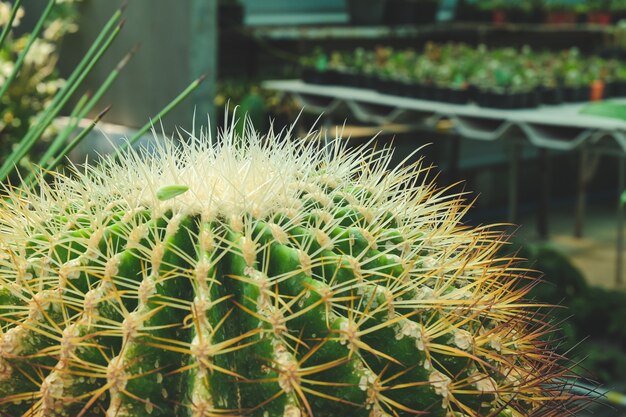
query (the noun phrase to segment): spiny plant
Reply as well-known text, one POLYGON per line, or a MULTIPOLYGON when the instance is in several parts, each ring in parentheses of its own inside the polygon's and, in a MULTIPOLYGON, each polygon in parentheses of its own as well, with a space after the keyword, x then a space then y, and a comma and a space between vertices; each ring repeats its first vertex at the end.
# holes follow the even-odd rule
MULTIPOLYGON (((100 100, 114 82, 136 51, 136 47, 126 54, 93 93, 86 93, 79 97, 77 93, 88 76, 116 39, 124 25, 124 4, 113 13, 62 86, 55 86, 56 93, 46 92, 46 102, 37 104, 43 108, 28 124, 25 119, 20 121, 21 129, 3 129, 3 124, 9 121, 16 122, 15 109, 31 106, 39 101, 36 90, 43 88, 50 90, 42 81, 47 77, 46 73, 38 72, 34 73, 29 62, 48 60, 45 65, 48 71, 52 71, 56 60, 42 53, 51 49, 51 44, 45 43, 41 38, 52 38, 71 30, 72 21, 60 21, 54 19, 73 12, 68 0, 48 0, 31 33, 16 40, 12 39, 12 28, 22 13, 22 0, 15 0, 10 8, 8 3, 0 1, 0 113, 4 121, 0 121, 0 150, 6 151, 6 155, 0 155, 0 182, 33 183, 34 171, 45 172, 55 169, 76 146, 87 136, 106 113, 110 106, 98 114, 90 125, 77 134, 79 123, 98 106, 100 100), (70 112, 67 123, 61 130, 53 134, 53 124, 64 111, 70 112), (2 51, 13 43, 18 51, 7 54, 2 51), (18 173, 16 167, 24 164, 25 169, 18 173), (72 101, 77 102, 70 108, 72 101), (48 143, 41 143, 47 138, 48 143), (38 148, 45 148, 41 153, 38 148)), ((158 121, 196 89, 205 77, 201 77, 192 83, 151 120, 158 121)), ((139 129, 129 142, 130 145, 140 139, 153 125, 149 122, 139 129)))
POLYGON ((461 219, 469 207, 458 193, 448 196, 428 179, 430 168, 419 163, 391 168, 391 148, 346 148, 338 138, 320 149, 313 135, 297 140, 288 133, 261 136, 248 128, 243 138, 228 130, 215 139, 202 133, 178 144, 164 143, 151 152, 127 150, 70 174, 55 174, 50 186, 42 182, 37 189, 9 189, 0 204, 0 413, 4 416, 94 416, 293 417, 354 416, 381 417, 400 416, 483 417, 562 416, 568 413, 561 378, 567 372, 545 338, 552 326, 525 295, 537 281, 515 267, 515 260, 496 255, 504 242, 503 234, 490 227, 464 227, 461 219))

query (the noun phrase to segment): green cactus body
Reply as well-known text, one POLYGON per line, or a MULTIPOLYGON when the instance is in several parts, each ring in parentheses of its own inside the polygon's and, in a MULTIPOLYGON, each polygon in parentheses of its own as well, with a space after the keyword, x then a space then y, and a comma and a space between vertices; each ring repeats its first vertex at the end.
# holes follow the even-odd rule
POLYGON ((42 185, 40 191, 10 191, 0 206, 0 415, 14 417, 136 416, 371 417, 426 415, 435 417, 561 415, 551 406, 564 400, 553 383, 563 371, 540 337, 547 331, 533 305, 522 300, 529 287, 517 285, 526 278, 511 267, 511 260, 494 256, 502 243, 498 232, 464 227, 460 222, 466 208, 458 197, 447 197, 423 178, 427 172, 418 165, 388 170, 390 151, 348 150, 336 142, 334 152, 322 152, 309 141, 287 140, 270 135, 261 139, 249 131, 245 141, 225 133, 219 146, 197 138, 177 148, 166 144, 153 155, 128 152, 119 163, 109 160, 67 177, 59 174, 53 185, 42 185))

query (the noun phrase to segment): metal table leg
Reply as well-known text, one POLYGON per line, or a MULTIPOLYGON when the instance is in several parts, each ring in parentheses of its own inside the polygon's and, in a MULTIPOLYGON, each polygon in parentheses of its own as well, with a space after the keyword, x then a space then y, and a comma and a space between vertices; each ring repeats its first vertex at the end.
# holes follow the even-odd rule
POLYGON ((583 234, 584 218, 586 203, 586 191, 585 170, 588 160, 588 151, 583 148, 580 152, 576 193, 576 206, 575 219, 574 236, 577 238, 582 238, 583 234))
POLYGON ((537 218, 537 231, 540 238, 544 240, 548 238, 549 231, 548 228, 548 217, 550 193, 551 172, 551 162, 548 149, 544 148, 539 148, 539 158, 541 174, 540 185, 540 194, 538 203, 537 218))
MULTIPOLYGON (((616 260, 615 283, 617 287, 623 286, 623 269, 624 235, 624 207, 619 197, 618 197, 617 220, 616 260)), ((625 189, 626 185, 626 159, 621 155, 618 159, 618 190, 621 198, 621 194, 625 189)))
POLYGON ((509 155, 508 201, 508 221, 515 224, 518 220, 518 208, 519 198, 518 194, 519 182, 519 169, 521 153, 522 148, 520 144, 512 143, 509 155))

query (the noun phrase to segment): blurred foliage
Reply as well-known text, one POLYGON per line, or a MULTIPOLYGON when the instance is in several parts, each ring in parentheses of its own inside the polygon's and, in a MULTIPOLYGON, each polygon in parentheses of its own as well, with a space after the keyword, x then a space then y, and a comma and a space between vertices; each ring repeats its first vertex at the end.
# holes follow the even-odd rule
MULTIPOLYGON (((59 77, 56 67, 58 59, 58 49, 61 41, 65 35, 78 30, 77 21, 78 15, 77 6, 78 0, 58 1, 56 6, 45 20, 42 33, 32 45, 17 76, 7 91, 0 99, 0 164, 16 144, 26 133, 36 117, 50 104, 53 98, 66 82, 59 77)), ((15 35, 11 32, 0 49, 0 85, 4 84, 12 71, 19 55, 27 45, 30 33, 15 35)), ((11 11, 11 2, 0 1, 0 27, 6 25, 11 11)), ((13 23, 14 29, 19 26, 26 12, 24 8, 20 8, 13 23)), ((50 139, 50 131, 43 139, 50 139)))
POLYGON ((527 91, 539 87, 553 87, 558 84, 575 87, 588 87, 593 81, 600 80, 605 83, 626 82, 626 64, 620 60, 584 55, 576 48, 565 49, 560 51, 534 50, 528 46, 520 47, 488 47, 483 44, 476 46, 460 43, 441 43, 427 42, 421 50, 410 48, 400 50, 389 47, 378 47, 370 49, 359 48, 346 52, 332 51, 328 52, 318 48, 310 55, 301 57, 300 63, 305 68, 313 68, 320 72, 332 70, 353 75, 366 75, 412 83, 434 84, 443 87, 464 88, 470 85, 486 90, 495 90, 527 91))
MULTIPOLYGON (((290 95, 273 90, 261 89, 259 81, 240 78, 236 79, 226 79, 218 82, 216 95, 214 101, 215 106, 221 113, 218 117, 218 124, 227 123, 224 118, 232 116, 236 103, 238 103, 237 114, 247 114, 255 129, 266 132, 272 122, 274 127, 279 130, 288 125, 297 118, 300 109, 290 95)), ((237 129, 242 131, 244 122, 241 118, 237 123, 237 129)))
POLYGON ((565 255, 546 245, 520 245, 518 255, 527 260, 524 266, 543 272, 543 282, 536 286, 531 293, 532 297, 541 302, 562 306, 554 308, 549 315, 558 325, 558 337, 562 338, 559 348, 561 352, 571 351, 569 356, 580 363, 577 372, 606 384, 626 384, 626 327, 624 321, 626 317, 626 292, 615 289, 607 289, 588 285, 580 271, 572 265, 565 255))
POLYGON ((503 9, 506 10, 529 10, 533 8, 549 10, 568 10, 575 11, 606 10, 617 9, 624 6, 624 0, 472 0, 465 0, 465 2, 485 10, 503 9))
MULTIPOLYGON (((13 4, 0 0, 0 29, 0 50, 3 54, 0 61, 0 68, 7 69, 0 83, 0 107, 4 124, 0 132, 1 157, 0 164, 0 185, 10 184, 14 187, 34 187, 65 161, 68 154, 91 132, 111 106, 101 111, 87 127, 80 129, 79 125, 96 107, 103 96, 135 53, 136 47, 127 52, 99 85, 91 86, 95 90, 83 93, 79 92, 85 80, 116 39, 124 25, 125 1, 110 17, 65 81, 60 81, 55 70, 57 59, 56 50, 59 40, 67 33, 78 29, 74 22, 77 17, 74 0, 46 0, 47 5, 28 34, 22 35, 14 29, 26 12, 21 8, 22 0, 14 0, 13 4), (68 114, 67 123, 56 129, 55 124, 61 114, 68 114)), ((159 112, 155 115, 117 150, 118 154, 138 140, 201 84, 205 77, 201 75, 159 112)), ((28 6, 33 6, 36 2, 23 2, 28 6)))

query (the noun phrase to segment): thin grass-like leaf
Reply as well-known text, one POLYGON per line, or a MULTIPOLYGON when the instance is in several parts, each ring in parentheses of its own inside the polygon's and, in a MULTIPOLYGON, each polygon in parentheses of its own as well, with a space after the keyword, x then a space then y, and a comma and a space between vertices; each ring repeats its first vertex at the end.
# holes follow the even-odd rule
MULTIPOLYGON (((53 102, 44 113, 36 126, 30 129, 26 136, 20 141, 17 147, 9 156, 0 169, 0 181, 4 181, 9 174, 20 159, 24 157, 44 132, 60 111, 91 71, 94 66, 108 49, 119 33, 124 24, 123 20, 108 36, 104 44, 98 48, 95 54, 91 57, 90 51, 81 62, 68 81, 65 87, 58 93, 53 102), (82 65, 84 61, 86 66, 82 65)), ((119 13, 116 13, 110 22, 117 18, 119 13)), ((101 36, 105 32, 109 25, 107 23, 107 28, 103 29, 101 36)))
MULTIPOLYGON (((4 95, 12 83, 19 72, 24 62, 25 58, 34 42, 38 37, 43 27, 44 22, 48 17, 54 7, 56 0, 50 0, 46 8, 40 17, 28 39, 26 45, 19 55, 11 73, 7 78, 2 86, 0 86, 0 98, 4 95)), ((6 30, 10 26, 7 26, 6 30)))
POLYGON ((51 170, 55 168, 62 162, 63 158, 69 154, 93 129, 107 113, 110 110, 111 106, 107 106, 101 113, 97 115, 89 126, 81 131, 81 133, 74 138, 46 167, 47 171, 51 170))
MULTIPOLYGON (((137 48, 135 47, 120 61, 116 67, 107 77, 107 78, 100 86, 93 96, 79 109, 75 109, 75 114, 69 118, 69 123, 57 136, 52 142, 49 148, 40 159, 38 164, 47 169, 55 168, 45 164, 53 158, 56 158, 61 147, 65 144, 71 133, 75 131, 79 123, 95 106, 117 78, 122 70, 136 52, 137 48)), ((61 157, 65 156, 62 152, 61 157)))
POLYGON ((204 80, 207 76, 203 75, 195 80, 182 92, 172 101, 165 107, 154 117, 140 129, 125 143, 116 151, 115 158, 119 157, 126 149, 134 144, 149 130, 153 127, 154 122, 160 120, 165 116, 175 107, 192 93, 204 80))
POLYGON ((8 20, 5 27, 0 35, 0 49, 1 49, 11 29, 16 16, 19 9, 21 5, 22 0, 16 0, 13 6, 8 20))

